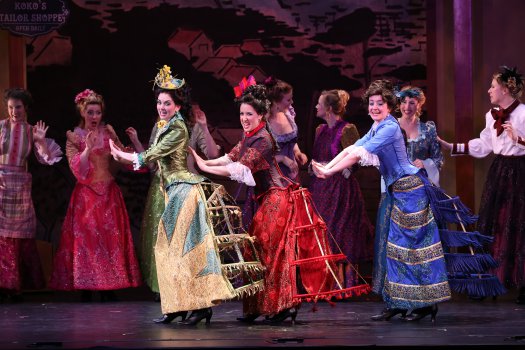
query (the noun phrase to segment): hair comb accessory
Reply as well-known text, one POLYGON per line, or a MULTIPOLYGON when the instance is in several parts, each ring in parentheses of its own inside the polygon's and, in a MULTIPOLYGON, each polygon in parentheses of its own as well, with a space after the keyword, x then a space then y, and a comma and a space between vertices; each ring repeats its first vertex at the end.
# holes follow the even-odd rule
POLYGON ((402 100, 407 97, 412 98, 416 98, 420 97, 420 93, 418 90, 414 89, 406 89, 408 90, 395 91, 395 95, 398 99, 402 100))
POLYGON ((154 80, 154 86, 156 85, 160 88, 170 90, 175 90, 181 88, 185 83, 185 79, 178 79, 172 76, 170 66, 164 65, 159 71, 154 80))
POLYGON ((96 93, 94 91, 89 89, 86 89, 76 95, 74 100, 75 104, 77 104, 81 102, 81 101, 85 99, 89 96, 96 93))
POLYGON ((518 73, 517 71, 517 67, 513 67, 512 69, 504 65, 500 67, 501 71, 500 70, 501 76, 501 80, 506 83, 510 86, 514 87, 519 86, 523 84, 523 80, 522 74, 518 73))
POLYGON ((255 85, 257 84, 253 75, 249 75, 248 80, 245 76, 239 83, 238 86, 234 87, 234 93, 236 98, 240 97, 246 89, 250 86, 255 85))

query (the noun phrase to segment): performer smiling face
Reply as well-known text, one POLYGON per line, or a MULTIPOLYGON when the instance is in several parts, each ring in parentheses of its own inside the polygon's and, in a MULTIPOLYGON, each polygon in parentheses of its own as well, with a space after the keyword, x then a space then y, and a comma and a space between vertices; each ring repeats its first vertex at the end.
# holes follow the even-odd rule
POLYGON ((368 100, 368 109, 370 117, 376 122, 380 122, 386 118, 390 114, 390 110, 387 103, 383 99, 382 95, 371 95, 368 100))
POLYGON ((409 119, 410 119, 415 116, 418 110, 419 106, 419 102, 417 98, 409 97, 405 97, 401 102, 399 108, 403 116, 409 119))
POLYGON ((81 115, 84 120, 84 125, 87 130, 96 130, 100 123, 102 119, 102 107, 98 104, 89 103, 81 111, 81 115))
POLYGON ((23 121, 27 119, 27 116, 26 109, 21 99, 9 99, 7 103, 8 112, 9 116, 14 122, 23 121))
POLYGON ((240 121, 244 131, 249 132, 256 128, 261 122, 263 116, 258 114, 255 110, 251 105, 246 103, 242 103, 240 107, 240 121))
POLYGON ((176 104, 170 94, 165 92, 161 92, 158 96, 157 101, 157 109, 160 119, 168 121, 174 116, 176 112, 180 110, 181 106, 176 104))

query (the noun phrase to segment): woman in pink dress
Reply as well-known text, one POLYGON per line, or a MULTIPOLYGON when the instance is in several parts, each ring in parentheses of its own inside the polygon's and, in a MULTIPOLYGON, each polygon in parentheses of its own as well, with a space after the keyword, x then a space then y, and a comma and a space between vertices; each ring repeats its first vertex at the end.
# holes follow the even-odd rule
POLYGON ((80 125, 67 133, 66 153, 71 170, 77 180, 69 205, 63 226, 60 244, 54 260, 54 265, 50 283, 51 288, 61 290, 84 290, 83 298, 86 302, 91 299, 91 291, 101 291, 101 300, 115 300, 112 290, 139 286, 142 282, 132 240, 128 216, 121 192, 110 172, 110 156, 109 139, 121 144, 112 127, 101 123, 105 105, 102 96, 91 90, 85 90, 76 96, 75 101, 81 116, 80 125))
POLYGON ((41 120, 34 127, 27 122, 28 110, 32 101, 30 93, 20 88, 6 90, 4 99, 8 112, 8 118, 0 120, 0 293, 0 300, 8 296, 16 299, 22 288, 43 288, 45 284, 35 241, 36 227, 36 218, 31 196, 32 175, 27 171, 27 159, 33 149, 37 160, 43 164, 52 165, 60 160, 62 153, 58 145, 54 141, 44 138, 48 128, 41 120))

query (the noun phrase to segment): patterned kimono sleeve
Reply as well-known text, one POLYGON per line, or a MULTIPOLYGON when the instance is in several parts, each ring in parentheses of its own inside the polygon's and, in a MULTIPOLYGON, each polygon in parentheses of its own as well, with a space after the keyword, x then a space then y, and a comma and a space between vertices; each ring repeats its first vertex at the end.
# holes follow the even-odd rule
POLYGON ((169 126, 169 130, 164 133, 156 144, 151 146, 145 151, 136 155, 133 162, 135 171, 137 170, 143 165, 150 162, 154 162, 161 158, 170 154, 176 149, 183 146, 182 144, 187 141, 188 134, 183 121, 176 121, 169 126))
POLYGON ((439 142, 437 138, 437 133, 435 123, 431 121, 425 123, 425 128, 423 132, 425 133, 425 141, 424 145, 428 148, 426 152, 427 158, 421 160, 425 169, 431 182, 438 186, 439 186, 440 173, 443 163, 443 156, 439 142))
POLYGON ((226 167, 230 173, 230 178, 233 180, 244 183, 249 186, 255 186, 255 182, 253 175, 255 172, 266 169, 270 167, 268 163, 265 159, 266 152, 271 152, 272 149, 270 144, 268 149, 268 142, 264 138, 260 138, 253 143, 239 158, 239 154, 240 148, 235 147, 228 155, 232 161, 232 163, 226 165, 226 167))
POLYGON ((239 158, 242 141, 240 141, 227 155, 229 159, 233 162, 239 161, 238 160, 239 158))
POLYGON ((80 136, 74 132, 68 131, 66 135, 67 136, 66 147, 66 156, 68 160, 70 168, 77 181, 84 184, 89 183, 94 171, 94 167, 90 160, 87 168, 82 168, 80 160, 80 156, 85 147, 82 140, 80 136))
POLYGON ((443 165, 444 160, 440 145, 437 138, 437 132, 436 127, 434 122, 430 121, 426 123, 428 128, 429 148, 430 160, 431 158, 433 162, 438 171, 440 171, 443 165))

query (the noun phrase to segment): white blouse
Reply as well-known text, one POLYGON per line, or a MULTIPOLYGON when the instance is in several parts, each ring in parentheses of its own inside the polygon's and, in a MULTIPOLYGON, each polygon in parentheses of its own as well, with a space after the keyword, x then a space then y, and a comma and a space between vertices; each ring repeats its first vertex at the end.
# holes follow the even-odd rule
MULTIPOLYGON (((473 139, 468 142, 468 150, 470 155, 477 158, 484 158, 492 152, 495 154, 506 156, 521 156, 525 155, 525 147, 517 142, 513 141, 505 131, 497 137, 497 131, 494 127, 495 121, 490 111, 485 114, 486 126, 481 132, 479 138, 473 139)), ((520 104, 510 115, 508 120, 512 125, 515 132, 518 137, 525 138, 525 104, 520 104)))

